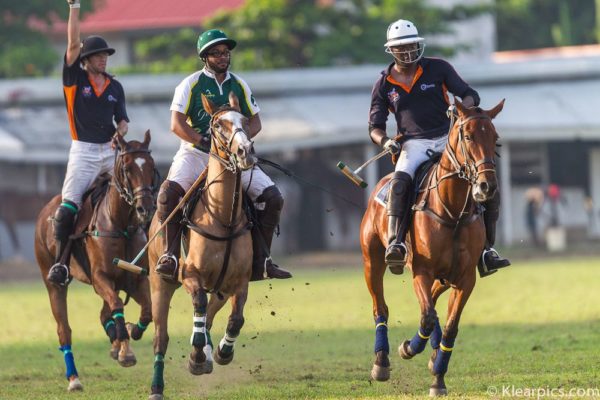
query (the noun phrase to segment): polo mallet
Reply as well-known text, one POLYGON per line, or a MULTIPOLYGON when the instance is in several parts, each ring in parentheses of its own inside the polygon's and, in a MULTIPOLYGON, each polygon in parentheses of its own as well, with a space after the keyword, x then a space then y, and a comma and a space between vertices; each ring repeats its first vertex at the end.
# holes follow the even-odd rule
POLYGON ((337 166, 345 176, 349 178, 355 184, 364 189, 368 186, 368 183, 363 180, 358 174, 367 166, 371 163, 390 153, 390 151, 386 149, 371 158, 355 170, 353 171, 347 166, 342 162, 338 162, 337 166))
POLYGON ((145 275, 149 274, 148 270, 135 265, 146 251, 152 242, 165 227, 167 224, 174 216, 180 208, 184 205, 200 184, 206 177, 208 172, 207 166, 189 189, 175 208, 160 226, 134 259, 130 262, 125 261, 118 258, 113 258, 113 264, 120 268, 137 274, 145 275))

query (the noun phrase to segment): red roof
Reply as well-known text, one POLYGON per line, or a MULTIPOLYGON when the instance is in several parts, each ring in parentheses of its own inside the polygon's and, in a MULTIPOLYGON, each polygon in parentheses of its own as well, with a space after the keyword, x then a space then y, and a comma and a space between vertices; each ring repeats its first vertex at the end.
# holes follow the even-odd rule
POLYGON ((245 0, 125 0, 100 0, 95 12, 86 16, 82 22, 81 27, 82 33, 92 33, 119 32, 146 29, 159 29, 192 26, 200 26, 202 21, 221 9, 229 10, 237 8, 244 4, 245 0))

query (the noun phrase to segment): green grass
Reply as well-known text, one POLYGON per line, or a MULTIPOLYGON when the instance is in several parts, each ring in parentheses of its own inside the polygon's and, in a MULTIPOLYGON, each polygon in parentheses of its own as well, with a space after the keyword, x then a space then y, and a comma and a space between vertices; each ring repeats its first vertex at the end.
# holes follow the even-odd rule
MULTIPOLYGON (((386 295, 390 311, 389 336, 392 349, 392 378, 386 383, 370 382, 369 375, 373 359, 374 326, 371 315, 371 301, 358 263, 353 268, 295 269, 295 278, 287 281, 253 283, 246 309, 246 323, 236 344, 236 357, 228 367, 215 366, 214 374, 198 377, 190 375, 186 366, 192 324, 190 299, 181 288, 175 295, 170 318, 170 346, 165 360, 166 399, 210 398, 215 399, 326 399, 424 397, 432 380, 426 367, 430 350, 410 361, 400 360, 396 351, 398 344, 415 333, 420 316, 409 276, 386 276, 386 295)), ((520 263, 491 277, 479 281, 464 313, 446 381, 451 396, 490 399, 487 387, 512 385, 516 388, 600 388, 600 334, 600 259, 558 259, 520 263)), ((39 283, 0 285, 0 303, 4 312, 4 322, 0 338, 0 399, 57 399, 66 397, 63 359, 57 348, 56 328, 43 284, 39 283)), ((89 286, 72 284, 69 295, 69 309, 75 359, 85 391, 67 396, 74 399, 138 399, 147 397, 152 376, 152 325, 144 339, 133 344, 138 360, 136 367, 122 368, 108 357, 109 344, 99 324, 100 300, 89 286)), ((226 306, 217 317, 212 333, 214 342, 220 341, 229 312, 226 306)), ((137 320, 138 306, 131 304, 126 308, 127 320, 137 320)), ((439 302, 438 313, 445 319, 446 293, 439 302)))

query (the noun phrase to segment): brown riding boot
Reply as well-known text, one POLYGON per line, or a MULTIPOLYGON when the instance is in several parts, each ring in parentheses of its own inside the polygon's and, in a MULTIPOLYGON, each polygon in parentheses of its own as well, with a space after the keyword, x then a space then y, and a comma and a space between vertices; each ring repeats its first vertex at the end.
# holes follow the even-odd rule
POLYGON ((256 199, 256 204, 265 203, 264 209, 256 212, 258 220, 252 231, 253 243, 253 256, 252 281, 268 278, 277 279, 284 279, 291 278, 292 274, 273 263, 270 252, 273 236, 275 232, 283 206, 283 198, 276 186, 270 186, 263 191, 263 194, 256 199))
MULTIPOLYGON (((164 233, 164 248, 165 253, 158 259, 155 271, 166 280, 172 281, 176 281, 178 276, 178 262, 180 255, 180 240, 182 228, 180 221, 182 217, 182 212, 180 211, 167 223, 164 233)), ((186 193, 179 184, 173 181, 165 180, 161 186, 158 198, 157 214, 159 220, 162 224, 177 206, 181 197, 186 193)))
POLYGON ((406 172, 395 172, 392 178, 387 205, 388 221, 388 246, 385 253, 385 261, 391 272, 398 275, 402 274, 407 260, 408 250, 404 242, 408 219, 410 211, 408 208, 412 178, 406 172))

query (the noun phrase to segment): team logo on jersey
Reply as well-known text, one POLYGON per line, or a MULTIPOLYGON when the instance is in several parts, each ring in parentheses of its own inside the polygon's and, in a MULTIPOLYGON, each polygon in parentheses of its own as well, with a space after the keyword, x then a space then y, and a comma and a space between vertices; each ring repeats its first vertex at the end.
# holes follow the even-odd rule
POLYGON ((437 85, 433 84, 421 84, 421 86, 420 87, 422 91, 426 91, 428 89, 433 88, 437 85))
POLYGON ((113 96, 110 94, 109 93, 108 100, 110 102, 117 102, 117 99, 113 96))
POLYGON ((207 98, 211 98, 215 96, 210 90, 211 89, 206 89, 205 94, 205 95, 207 98))
POLYGON ((388 98, 390 102, 390 103, 394 103, 398 101, 400 97, 399 93, 397 92, 395 88, 394 88, 389 92, 387 94, 388 98))
POLYGON ((91 86, 84 86, 82 89, 82 95, 85 97, 90 97, 92 93, 92 89, 91 86))

